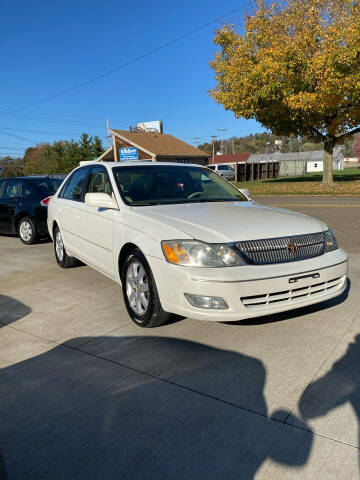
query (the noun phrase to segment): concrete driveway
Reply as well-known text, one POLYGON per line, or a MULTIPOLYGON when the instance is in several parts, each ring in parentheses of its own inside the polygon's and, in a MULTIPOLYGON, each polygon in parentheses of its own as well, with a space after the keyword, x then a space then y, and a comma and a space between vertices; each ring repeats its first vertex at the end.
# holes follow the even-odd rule
POLYGON ((280 205, 317 216, 331 226, 350 255, 350 288, 342 298, 293 312, 234 324, 208 323, 185 319, 154 330, 139 329, 128 319, 118 285, 85 266, 65 271, 57 267, 50 242, 27 247, 15 238, 0 236, 0 480, 41 479, 217 479, 354 479, 359 477, 360 355, 360 248, 359 243, 360 199, 303 198, 262 198, 263 203, 280 205))

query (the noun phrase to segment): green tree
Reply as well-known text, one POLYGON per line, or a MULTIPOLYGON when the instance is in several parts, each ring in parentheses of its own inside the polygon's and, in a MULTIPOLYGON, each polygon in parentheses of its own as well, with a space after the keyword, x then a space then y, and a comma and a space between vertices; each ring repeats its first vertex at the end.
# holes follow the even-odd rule
POLYGON ((92 148, 92 153, 94 158, 98 158, 103 152, 104 154, 104 150, 101 139, 97 136, 96 135, 93 139, 92 148))
POLYGON ((93 152, 92 137, 90 137, 87 133, 83 133, 80 138, 79 150, 80 152, 81 160, 84 161, 89 161, 93 159, 93 152))
POLYGON ((27 148, 23 159, 25 175, 34 174, 44 174, 67 173, 77 166, 78 166, 80 161, 90 161, 101 155, 104 150, 100 138, 96 136, 93 138, 84 132, 81 137, 79 142, 72 140, 63 140, 57 141, 52 144, 41 144, 27 148))
POLYGON ((263 0, 258 0, 255 12, 246 19, 244 33, 239 34, 230 26, 225 26, 216 33, 215 42, 220 48, 211 64, 215 72, 217 83, 211 94, 215 101, 234 112, 237 117, 254 118, 276 135, 305 136, 316 142, 322 142, 324 146, 324 166, 323 183, 332 184, 332 157, 335 144, 342 143, 360 129, 360 2, 349 0, 291 0, 279 1, 267 6, 263 0))
POLYGON ((14 158, 9 156, 5 156, 0 158, 0 176, 4 178, 14 177, 21 176, 23 171, 23 169, 22 160, 18 158, 14 158))

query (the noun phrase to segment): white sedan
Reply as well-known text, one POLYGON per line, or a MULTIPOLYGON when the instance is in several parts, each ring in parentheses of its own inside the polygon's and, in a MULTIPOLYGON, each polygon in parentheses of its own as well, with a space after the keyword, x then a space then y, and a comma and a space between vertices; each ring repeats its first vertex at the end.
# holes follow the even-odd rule
POLYGON ((134 322, 141 327, 152 327, 164 324, 172 314, 203 320, 231 321, 272 314, 316 303, 338 296, 345 290, 347 281, 347 255, 338 245, 333 234, 324 223, 301 214, 259 205, 214 172, 197 165, 132 161, 121 163, 95 162, 78 167, 69 175, 48 205, 48 229, 53 239, 56 259, 62 268, 74 266, 80 260, 121 284, 126 308, 134 322))

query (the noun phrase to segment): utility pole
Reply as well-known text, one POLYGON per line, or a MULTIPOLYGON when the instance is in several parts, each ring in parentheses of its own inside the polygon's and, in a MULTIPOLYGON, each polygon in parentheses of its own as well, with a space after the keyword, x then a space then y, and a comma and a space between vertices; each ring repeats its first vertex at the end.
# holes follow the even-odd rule
POLYGON ((212 141, 212 163, 214 163, 215 151, 215 140, 217 137, 217 135, 211 135, 212 141))
MULTIPOLYGON (((226 132, 227 129, 225 128, 218 128, 219 135, 221 135, 226 132)), ((221 140, 221 152, 222 154, 226 153, 224 151, 224 146, 223 137, 221 140)))
POLYGON ((108 148, 110 148, 111 144, 110 140, 109 127, 110 129, 109 125, 109 121, 107 117, 106 119, 107 129, 107 136, 108 144, 108 148))

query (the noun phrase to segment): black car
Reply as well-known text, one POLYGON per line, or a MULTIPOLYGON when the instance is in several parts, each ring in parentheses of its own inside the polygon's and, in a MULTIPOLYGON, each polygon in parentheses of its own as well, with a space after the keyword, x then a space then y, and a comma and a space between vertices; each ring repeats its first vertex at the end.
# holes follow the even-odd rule
POLYGON ((62 179, 42 176, 32 177, 21 177, 0 179, 0 234, 17 234, 23 243, 28 244, 33 244, 39 237, 48 235, 47 224, 47 204, 49 199, 57 190, 62 183, 62 179))

